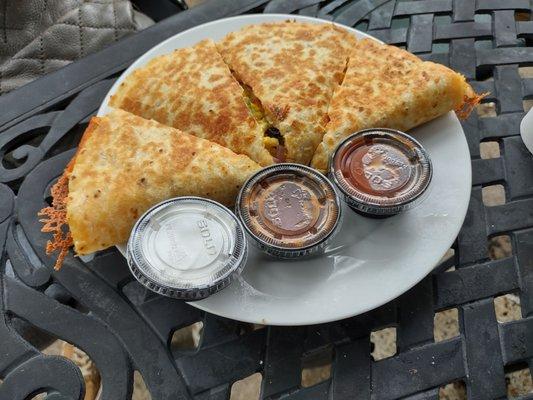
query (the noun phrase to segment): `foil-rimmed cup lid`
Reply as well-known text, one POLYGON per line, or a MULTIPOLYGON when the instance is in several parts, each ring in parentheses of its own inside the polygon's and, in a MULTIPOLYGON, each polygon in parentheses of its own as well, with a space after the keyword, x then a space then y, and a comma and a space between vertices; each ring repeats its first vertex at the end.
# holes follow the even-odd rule
POLYGON ((332 156, 330 163, 330 175, 337 186, 343 194, 346 201, 351 207, 361 212, 373 215, 392 215, 410 208, 417 204, 428 187, 432 177, 432 164, 429 156, 420 143, 410 136, 400 131, 389 129, 368 129, 357 132, 343 140, 338 146, 332 156))
POLYGON ((317 171, 303 165, 284 163, 266 167, 256 173, 243 185, 236 202, 236 212, 242 222, 244 227, 256 244, 268 253, 281 257, 295 257, 312 253, 322 248, 335 231, 340 219, 340 202, 334 187, 328 179, 317 171))
POLYGON ((232 212, 222 205, 214 201, 197 197, 179 197, 159 203, 144 213, 134 226, 127 247, 127 258, 130 269, 135 277, 144 285, 155 292, 171 297, 189 300, 204 298, 228 286, 233 277, 241 271, 244 266, 247 255, 247 244, 244 231, 240 222, 232 212))

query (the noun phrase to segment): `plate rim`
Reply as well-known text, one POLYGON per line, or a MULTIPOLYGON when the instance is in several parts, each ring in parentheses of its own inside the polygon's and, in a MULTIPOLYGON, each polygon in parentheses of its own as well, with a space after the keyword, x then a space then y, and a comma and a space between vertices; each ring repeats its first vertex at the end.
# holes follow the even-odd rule
MULTIPOLYGON (((297 321, 288 322, 280 321, 267 321, 263 318, 249 318, 245 315, 237 319, 233 314, 218 310, 214 312, 212 308, 199 302, 188 302, 187 304, 206 312, 226 318, 248 323, 255 323, 276 326, 300 326, 313 325, 332 322, 354 317, 375 309, 399 297, 411 289, 430 274, 455 241, 465 221, 471 196, 472 186, 472 172, 471 163, 467 163, 468 167, 465 172, 465 179, 468 183, 468 193, 464 197, 468 200, 462 208, 462 215, 458 215, 460 223, 453 236, 447 242, 447 246, 443 253, 430 264, 425 272, 396 291, 386 291, 387 295, 382 296, 381 300, 373 302, 372 306, 363 307, 354 312, 334 313, 334 317, 314 319, 310 317, 297 321)), ((122 73, 109 90, 102 102, 97 112, 96 116, 104 116, 109 110, 108 102, 110 97, 121 83, 130 73, 141 65, 143 65, 154 57, 146 58, 149 54, 173 41, 178 37, 214 25, 228 22, 234 20, 249 20, 264 19, 264 22, 251 22, 255 23, 265 23, 279 21, 285 19, 289 20, 306 21, 313 23, 333 24, 347 31, 381 43, 383 42, 367 33, 333 21, 306 16, 275 13, 277 14, 249 14, 218 19, 190 28, 174 35, 155 45, 140 56, 122 73)), ((464 143, 461 150, 466 153, 468 160, 472 160, 464 130, 457 117, 454 113, 453 117, 461 130, 460 140, 464 143)), ((125 244, 114 246, 125 256, 125 244)), ((175 49, 188 46, 171 46, 175 49)), ((238 31, 241 27, 234 29, 238 31)))

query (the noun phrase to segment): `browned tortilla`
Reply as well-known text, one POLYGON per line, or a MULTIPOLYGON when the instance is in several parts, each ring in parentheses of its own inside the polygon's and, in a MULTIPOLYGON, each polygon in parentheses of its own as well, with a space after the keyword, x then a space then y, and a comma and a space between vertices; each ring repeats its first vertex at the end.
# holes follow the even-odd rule
POLYGON ((332 95, 342 79, 349 51, 355 44, 354 36, 332 24, 313 24, 290 21, 275 23, 268 23, 248 26, 239 31, 231 33, 217 45, 224 59, 239 81, 250 87, 252 92, 261 102, 266 122, 280 130, 287 153, 286 161, 308 164, 317 146, 321 141, 327 121, 327 108, 332 95))
POLYGON ((68 181, 68 195, 66 199, 66 218, 76 253, 81 255, 91 253, 126 241, 135 222, 149 207, 168 198, 187 195, 206 197, 231 206, 240 188, 249 175, 258 170, 260 166, 244 155, 237 155, 227 148, 120 110, 115 110, 105 116, 92 118, 75 157, 64 174, 68 181))
POLYGON ((350 57, 344 81, 333 96, 328 113, 330 120, 326 127, 326 133, 313 158, 312 166, 323 171, 327 169, 329 157, 338 143, 345 137, 361 129, 382 127, 403 130, 408 130, 448 112, 461 107, 465 102, 478 100, 470 86, 466 82, 463 76, 442 65, 430 62, 424 62, 414 55, 397 47, 381 44, 373 40, 366 39, 358 42, 350 57))
POLYGON ((175 50, 169 54, 156 57, 145 65, 133 71, 120 85, 110 100, 110 105, 179 129, 186 133, 215 142, 231 149, 238 154, 245 154, 263 166, 274 163, 273 157, 265 147, 263 141, 264 129, 253 117, 243 98, 243 90, 231 74, 221 57, 213 41, 205 40, 194 46, 175 50))

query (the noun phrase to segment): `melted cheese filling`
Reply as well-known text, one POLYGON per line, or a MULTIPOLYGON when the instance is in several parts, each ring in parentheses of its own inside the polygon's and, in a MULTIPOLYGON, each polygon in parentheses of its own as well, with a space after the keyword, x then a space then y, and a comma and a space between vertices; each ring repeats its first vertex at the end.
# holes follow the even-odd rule
POLYGON ((267 121, 261 102, 259 100, 254 94, 251 88, 247 85, 240 83, 243 88, 243 94, 244 100, 253 117, 258 123, 264 133, 263 144, 269 153, 274 157, 277 162, 284 162, 286 157, 286 150, 283 143, 283 138, 278 129, 276 128, 267 121))

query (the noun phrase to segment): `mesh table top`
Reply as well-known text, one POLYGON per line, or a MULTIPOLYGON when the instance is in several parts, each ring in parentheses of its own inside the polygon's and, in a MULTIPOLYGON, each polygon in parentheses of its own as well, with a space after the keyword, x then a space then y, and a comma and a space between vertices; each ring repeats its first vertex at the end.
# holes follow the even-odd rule
POLYGON ((49 391, 48 399, 83 399, 84 383, 78 368, 66 358, 43 355, 40 350, 50 338, 59 338, 83 349, 98 367, 103 385, 101 399, 131 399, 133 371, 140 372, 153 399, 229 399, 233 383, 260 371, 262 377, 260 399, 439 399, 439 388, 452 382, 464 382, 467 399, 498 399, 512 397, 505 380, 508 373, 533 367, 533 157, 525 148, 519 136, 519 124, 533 92, 533 50, 532 6, 529 0, 358 0, 238 1, 221 0, 205 2, 9 94, 0 97, 0 247, 1 254, 0 301, 0 400, 24 399, 40 391, 49 391), (465 75, 476 91, 492 93, 484 100, 484 113, 474 113, 463 124, 472 157, 473 189, 466 221, 447 259, 434 272, 403 296, 371 312, 345 320, 311 327, 256 327, 207 314, 183 303, 147 292, 131 277, 123 257, 114 249, 102 252, 89 262, 70 256, 61 272, 51 272, 52 260, 42 253, 46 239, 35 216, 48 198, 50 185, 61 173, 88 122, 119 73, 150 47, 185 29, 214 19, 251 12, 296 13, 331 20, 361 29, 382 40, 408 49, 422 58, 442 63, 465 75), (171 349, 170 340, 174 331, 200 321, 204 323, 198 348, 191 350, 171 349), (371 334, 386 328, 396 329, 396 354, 377 361, 372 357, 371 334), (448 309, 458 310, 459 329, 456 336, 443 340, 434 337, 435 314, 448 309), (521 319, 499 323, 493 303, 504 294, 514 294, 521 306, 521 319), (302 367, 331 363, 330 377, 307 388, 302 385, 302 367), (488 191, 503 191, 499 203, 489 199, 488 191), (495 251, 494 243, 506 243, 506 251, 495 251))

